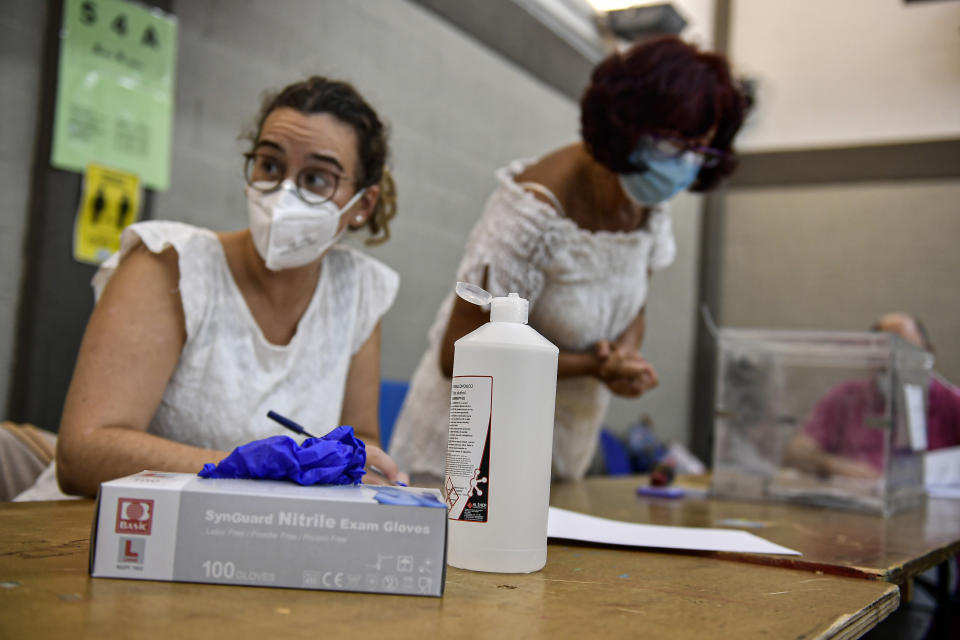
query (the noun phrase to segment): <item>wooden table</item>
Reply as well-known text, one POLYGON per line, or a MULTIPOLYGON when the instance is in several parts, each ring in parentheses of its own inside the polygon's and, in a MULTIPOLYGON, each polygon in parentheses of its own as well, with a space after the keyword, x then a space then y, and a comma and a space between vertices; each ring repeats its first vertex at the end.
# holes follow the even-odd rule
MULTIPOLYGON (((899 589, 886 583, 695 555, 556 544, 550 544, 546 569, 529 575, 482 574, 449 568, 445 596, 436 598, 89 578, 87 568, 92 501, 38 503, 0 503, 0 638, 258 638, 469 638, 632 638, 645 636, 677 638, 855 638, 878 623, 899 605, 899 589)), ((582 496, 590 496, 594 485, 588 484, 582 496)))
MULTIPOLYGON (((643 497, 636 494, 636 488, 647 479, 638 476, 591 477, 582 482, 554 484, 551 489, 551 504, 605 518, 653 524, 708 527, 742 528, 778 544, 803 552, 803 557, 742 554, 707 554, 712 556, 855 577, 879 579, 902 585, 915 576, 960 552, 960 500, 928 499, 921 508, 902 512, 888 518, 832 509, 780 503, 741 502, 700 497, 676 499, 643 497), (760 527, 737 527, 723 522, 731 519, 740 519, 764 525, 760 527)), ((707 489, 708 479, 691 478, 679 481, 689 487, 707 489)))

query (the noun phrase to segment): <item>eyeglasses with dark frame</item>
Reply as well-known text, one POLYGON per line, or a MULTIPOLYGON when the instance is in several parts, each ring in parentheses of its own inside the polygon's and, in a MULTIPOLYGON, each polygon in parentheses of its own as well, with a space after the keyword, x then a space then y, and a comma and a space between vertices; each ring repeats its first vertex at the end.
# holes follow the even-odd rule
POLYGON ((722 160, 728 156, 729 152, 706 146, 681 138, 672 136, 652 135, 648 134, 641 137, 637 150, 644 149, 650 151, 664 159, 670 159, 681 158, 685 163, 705 168, 713 168, 720 164, 722 160))
MULTIPOLYGON (((349 177, 339 174, 332 170, 324 167, 313 166, 304 168, 297 174, 294 182, 297 194, 308 205, 320 205, 334 198, 341 181, 351 181, 349 177)), ((281 160, 271 154, 258 151, 245 153, 244 175, 246 183, 253 188, 263 193, 269 193, 279 189, 286 178, 286 168, 281 160)))

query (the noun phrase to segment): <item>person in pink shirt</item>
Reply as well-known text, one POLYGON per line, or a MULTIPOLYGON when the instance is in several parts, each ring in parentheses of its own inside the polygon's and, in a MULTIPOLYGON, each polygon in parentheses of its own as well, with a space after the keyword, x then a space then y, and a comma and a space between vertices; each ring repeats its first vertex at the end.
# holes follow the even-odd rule
MULTIPOLYGON (((883 440, 885 433, 882 429, 866 427, 871 418, 884 418, 886 401, 881 390, 873 379, 855 379, 842 382, 831 389, 817 403, 810 418, 787 448, 786 457, 788 463, 819 475, 839 475, 870 478, 876 477, 883 467, 883 440)), ((929 380, 927 420, 927 441, 929 450, 960 445, 960 390, 934 374, 929 380)), ((933 354, 933 347, 921 322, 914 316, 901 312, 883 314, 873 325, 873 330, 897 334, 907 341, 933 354)))

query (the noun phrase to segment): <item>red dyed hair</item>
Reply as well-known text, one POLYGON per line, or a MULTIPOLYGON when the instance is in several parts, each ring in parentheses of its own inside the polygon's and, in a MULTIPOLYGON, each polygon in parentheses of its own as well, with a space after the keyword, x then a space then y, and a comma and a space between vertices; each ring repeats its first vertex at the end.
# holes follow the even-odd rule
POLYGON ((702 169, 690 190, 707 191, 714 187, 736 167, 736 158, 732 148, 733 138, 743 123, 747 107, 745 96, 738 83, 732 79, 727 60, 719 54, 704 52, 674 36, 666 36, 638 43, 625 52, 612 54, 594 69, 591 80, 581 99, 581 135, 588 150, 597 161, 618 174, 638 171, 627 159, 642 135, 667 131, 688 138, 701 138, 716 127, 708 146, 728 152, 718 166, 702 169))

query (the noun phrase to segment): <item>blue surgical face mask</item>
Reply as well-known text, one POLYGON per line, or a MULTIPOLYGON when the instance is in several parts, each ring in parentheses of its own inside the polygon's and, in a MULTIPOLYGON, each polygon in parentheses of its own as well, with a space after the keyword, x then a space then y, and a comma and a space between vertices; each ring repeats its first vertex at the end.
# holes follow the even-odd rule
POLYGON ((648 149, 641 146, 630 155, 631 163, 647 167, 646 171, 619 175, 621 186, 630 199, 638 204, 651 205, 662 203, 688 187, 695 181, 701 165, 685 154, 675 157, 666 157, 652 149, 648 149))

